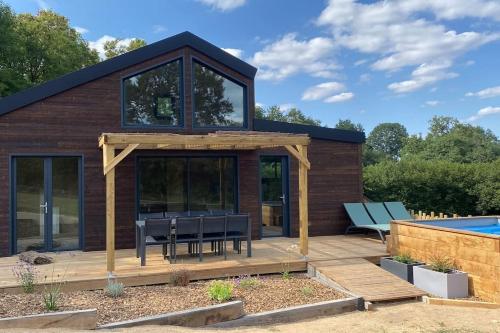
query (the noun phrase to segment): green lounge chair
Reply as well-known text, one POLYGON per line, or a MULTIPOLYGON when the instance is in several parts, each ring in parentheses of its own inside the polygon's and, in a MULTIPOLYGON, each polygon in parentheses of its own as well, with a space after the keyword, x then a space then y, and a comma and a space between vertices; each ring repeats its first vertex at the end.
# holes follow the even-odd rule
POLYGON ((385 234, 390 231, 390 224, 375 224, 371 217, 370 217, 362 203, 344 203, 344 206, 351 220, 352 224, 346 229, 345 234, 346 234, 352 229, 367 229, 377 231, 383 243, 385 243, 385 234))
POLYGON ((384 202, 384 204, 390 214, 393 218, 395 220, 413 220, 413 217, 410 215, 405 207, 402 202, 384 202))
POLYGON ((393 218, 388 212, 383 203, 371 202, 369 203, 364 203, 364 205, 370 216, 372 217, 373 221, 377 224, 385 224, 389 225, 393 218))

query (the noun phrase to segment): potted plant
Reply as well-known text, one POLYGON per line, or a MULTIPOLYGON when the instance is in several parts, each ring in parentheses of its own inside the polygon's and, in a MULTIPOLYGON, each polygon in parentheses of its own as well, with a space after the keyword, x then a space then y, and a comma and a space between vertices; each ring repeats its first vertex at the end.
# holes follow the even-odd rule
POLYGON ((391 257, 387 257, 381 258, 380 263, 381 268, 413 284, 413 266, 423 265, 423 263, 419 262, 406 253, 401 254, 396 256, 391 257))
POLYGON ((468 297, 468 277, 467 273, 458 270, 451 259, 444 257, 434 257, 431 261, 429 265, 414 266, 413 268, 414 282, 415 286, 433 295, 445 298, 463 298, 468 297))

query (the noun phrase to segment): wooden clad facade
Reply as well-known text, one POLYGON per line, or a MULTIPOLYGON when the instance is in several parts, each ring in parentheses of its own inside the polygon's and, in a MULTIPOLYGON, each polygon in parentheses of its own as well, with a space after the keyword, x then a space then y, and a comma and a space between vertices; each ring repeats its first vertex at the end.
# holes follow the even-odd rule
MULTIPOLYGON (((184 46, 165 53, 51 95, 28 104, 5 111, 2 107, 10 102, 7 98, 0 102, 0 256, 11 255, 14 212, 12 210, 12 159, 16 156, 75 156, 82 160, 82 216, 83 250, 105 249, 105 181, 102 168, 102 153, 97 144, 100 134, 108 132, 171 132, 181 134, 201 134, 216 130, 193 128, 192 62, 194 58, 246 86, 247 100, 247 130, 254 130, 255 101, 253 77, 249 77, 191 46, 184 46), (183 126, 179 128, 132 128, 122 126, 121 99, 122 78, 177 58, 183 58, 183 126)), ((342 207, 342 202, 361 201, 362 195, 361 143, 320 138, 311 135, 312 140, 308 152, 311 169, 309 173, 309 236, 343 233, 348 222, 342 207)), ((260 238, 260 181, 259 166, 260 156, 270 154, 289 156, 289 151, 281 149, 237 151, 173 151, 149 150, 146 155, 161 156, 235 156, 237 163, 239 211, 251 213, 254 238, 260 238)), ((137 216, 137 160, 145 151, 134 151, 116 167, 116 248, 129 248, 135 245, 134 222, 137 216)), ((298 162, 290 156, 289 160, 290 235, 296 237, 298 233, 298 162)))

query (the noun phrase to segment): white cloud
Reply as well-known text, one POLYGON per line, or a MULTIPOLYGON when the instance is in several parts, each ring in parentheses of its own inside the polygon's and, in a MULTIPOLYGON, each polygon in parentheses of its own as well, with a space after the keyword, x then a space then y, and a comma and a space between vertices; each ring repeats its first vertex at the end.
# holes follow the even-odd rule
POLYGON ((356 67, 360 66, 368 62, 368 59, 363 59, 356 61, 354 64, 355 68, 356 67))
POLYGON ((367 73, 364 73, 360 75, 359 80, 361 83, 365 83, 370 81, 371 79, 371 75, 367 73))
POLYGON ((464 64, 467 66, 471 66, 475 64, 475 61, 473 60, 469 60, 464 64))
POLYGON ((496 87, 492 87, 481 90, 477 92, 468 92, 465 96, 472 97, 478 97, 482 99, 489 98, 497 97, 500 96, 500 86, 494 86, 496 87))
POLYGON ((398 1, 392 0, 363 3, 352 0, 331 0, 316 21, 318 25, 329 27, 336 42, 342 47, 368 54, 375 54, 379 57, 372 65, 372 69, 382 71, 392 71, 411 66, 417 66, 410 79, 388 85, 391 90, 402 93, 416 90, 441 80, 458 76, 442 68, 429 75, 417 75, 416 73, 422 66, 431 68, 444 63, 448 64, 445 68, 450 68, 456 58, 469 51, 500 38, 500 34, 469 31, 459 33, 447 28, 442 21, 469 17, 491 19, 500 21, 500 2, 483 0, 412 0, 398 1))
MULTIPOLYGON (((102 37, 95 41, 89 41, 89 47, 93 49, 97 50, 101 59, 105 59, 105 57, 104 44, 108 41, 116 40, 117 38, 107 35, 103 35, 102 37)), ((126 39, 121 39, 119 43, 117 44, 120 46, 124 46, 128 45, 131 41, 135 39, 136 38, 124 38, 126 39)))
POLYGON ((198 0, 198 1, 215 9, 222 11, 229 11, 237 8, 243 6, 246 2, 246 0, 198 0))
POLYGON ((280 105, 279 104, 279 109, 284 112, 288 112, 290 109, 295 108, 295 104, 291 103, 285 103, 280 105))
POLYGON ((441 104, 441 102, 436 100, 428 100, 430 101, 426 101, 425 104, 427 106, 433 107, 437 106, 441 104))
POLYGON ((259 68, 258 77, 264 80, 271 80, 278 81, 299 73, 305 73, 315 77, 330 78, 334 76, 334 71, 339 68, 335 63, 331 56, 334 46, 333 40, 329 38, 318 37, 307 40, 298 40, 296 34, 290 33, 275 42, 264 47, 262 51, 256 52, 249 61, 259 68))
POLYGON ((238 58, 242 58, 243 52, 244 51, 240 49, 230 48, 223 48, 223 50, 232 55, 238 58))
POLYGON ((41 10, 48 10, 50 9, 50 5, 44 0, 35 0, 38 6, 41 10))
POLYGON ((445 61, 444 62, 424 63, 417 67, 411 74, 411 79, 404 81, 392 83, 388 85, 389 89, 397 93, 407 93, 415 91, 427 86, 435 83, 441 80, 449 79, 457 77, 457 73, 446 71, 451 66, 451 62, 445 61))
POLYGON ((161 25, 153 25, 153 33, 157 34, 160 33, 167 31, 167 28, 165 26, 161 25))
POLYGON ((338 82, 330 81, 332 82, 325 82, 314 86, 309 88, 303 93, 302 100, 310 101, 323 99, 336 93, 344 89, 345 88, 343 84, 338 82))
POLYGON ((89 30, 85 28, 77 26, 72 27, 80 34, 84 34, 88 32, 89 32, 89 30))
POLYGON ((324 102, 331 103, 335 103, 347 101, 352 99, 353 97, 354 99, 354 94, 351 92, 344 92, 337 95, 332 96, 325 99, 324 102))
POLYGON ((471 122, 474 121, 475 121, 486 116, 488 116, 496 114, 500 114, 500 107, 495 107, 489 106, 479 110, 476 114, 468 118, 467 120, 471 122))

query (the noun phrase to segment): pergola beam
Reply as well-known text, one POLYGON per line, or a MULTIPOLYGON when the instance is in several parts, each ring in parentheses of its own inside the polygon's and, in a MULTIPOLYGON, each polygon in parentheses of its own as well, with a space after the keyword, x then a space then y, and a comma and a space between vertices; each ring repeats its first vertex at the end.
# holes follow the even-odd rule
POLYGON ((258 149, 284 147, 299 163, 299 240, 301 255, 308 256, 308 171, 311 166, 307 156, 307 146, 310 142, 309 136, 305 134, 299 134, 255 132, 242 132, 217 132, 204 135, 188 135, 164 133, 103 133, 99 139, 99 145, 103 150, 103 170, 106 181, 106 237, 107 267, 108 273, 112 276, 115 266, 115 169, 128 155, 136 149, 187 150, 254 150, 258 149), (123 150, 115 157, 115 150, 123 150))

